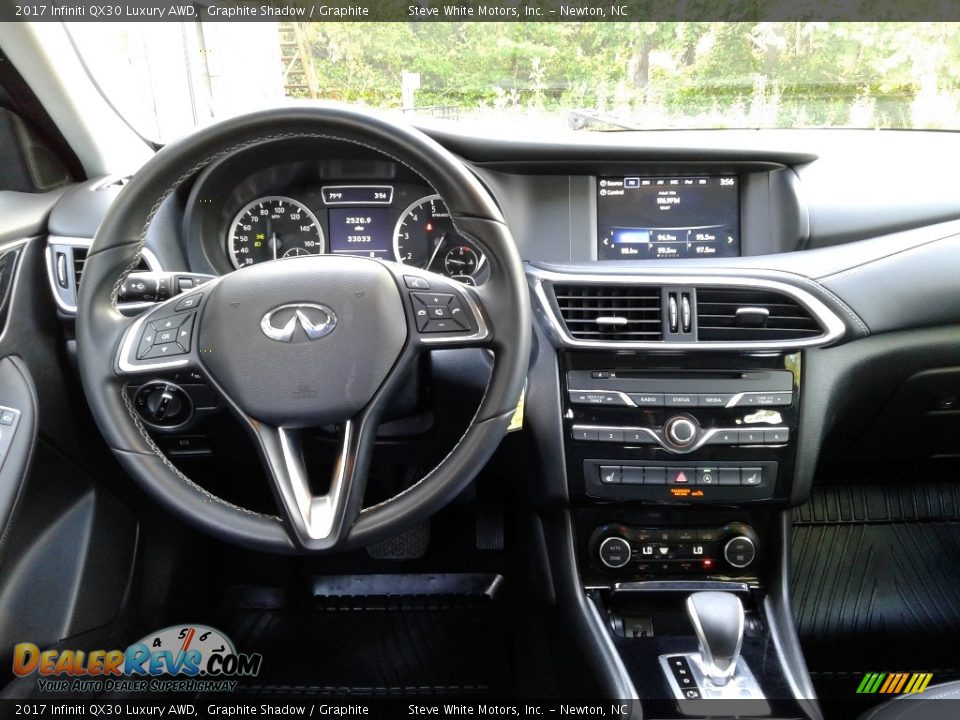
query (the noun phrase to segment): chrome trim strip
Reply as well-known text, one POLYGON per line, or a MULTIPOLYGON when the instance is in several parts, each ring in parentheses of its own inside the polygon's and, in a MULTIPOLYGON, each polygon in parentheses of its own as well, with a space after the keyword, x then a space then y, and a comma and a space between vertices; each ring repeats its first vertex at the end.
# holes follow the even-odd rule
POLYGON ((785 658, 782 643, 776 621, 776 617, 771 606, 771 602, 769 596, 763 596, 763 607, 767 620, 767 627, 776 652, 785 678, 795 699, 802 702, 811 699, 805 697, 793 678, 793 674, 787 664, 785 658))
POLYGON ((794 349, 828 344, 842 337, 846 329, 844 323, 827 305, 810 293, 785 281, 720 275, 595 274, 589 273, 562 273, 545 270, 528 265, 525 272, 555 341, 565 347, 592 349, 702 350, 761 350, 794 349), (633 285, 667 287, 671 286, 694 287, 739 287, 775 290, 787 294, 807 309, 826 331, 817 337, 805 339, 739 342, 675 342, 667 340, 652 342, 617 342, 594 340, 579 340, 572 337, 554 310, 554 305, 547 292, 547 286, 553 283, 577 283, 601 286, 633 285))
POLYGON ((701 591, 723 591, 744 593, 749 592, 750 588, 747 582, 703 580, 665 580, 661 581, 639 581, 613 584, 612 592, 692 592, 701 591))
POLYGON ((587 619, 594 625, 594 630, 601 638, 603 647, 607 652, 615 667, 620 678, 620 684, 630 689, 630 698, 622 698, 636 701, 640 699, 630 675, 624 664, 619 652, 611 639, 610 632, 592 598, 586 595, 585 600, 590 611, 587 615, 587 619))
MULTIPOLYGON (((93 239, 74 237, 49 235, 47 239, 47 246, 45 250, 45 258, 48 278, 56 305, 66 314, 75 315, 77 311, 77 306, 68 304, 61 298, 56 278, 55 263, 53 255, 53 245, 61 245, 76 248, 84 248, 89 250, 93 239)), ((149 248, 143 247, 140 252, 150 271, 162 273, 163 269, 157 257, 149 248)), ((124 304, 120 303, 118 307, 122 310, 136 310, 141 303, 132 303, 124 304)), ((73 272, 69 267, 68 272, 73 272)), ((74 295, 77 289, 74 287, 74 295)), ((153 306, 154 302, 148 305, 153 306)))

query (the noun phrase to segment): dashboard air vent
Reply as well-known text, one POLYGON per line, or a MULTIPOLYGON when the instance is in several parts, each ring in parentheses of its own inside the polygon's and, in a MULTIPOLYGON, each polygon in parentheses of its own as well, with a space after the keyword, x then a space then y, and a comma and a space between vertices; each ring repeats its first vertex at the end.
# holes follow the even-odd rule
POLYGON ((662 339, 661 304, 661 289, 657 287, 633 286, 559 284, 554 286, 554 294, 564 324, 570 336, 579 340, 634 342, 658 341, 662 339))
MULTIPOLYGON (((80 282, 88 251, 87 247, 80 247, 78 246, 73 248, 73 258, 75 285, 74 287, 79 291, 80 282)), ((150 266, 142 256, 136 269, 139 272, 145 272, 151 270, 150 266)))
POLYGON ((776 291, 744 288, 702 288, 697 289, 697 316, 699 341, 746 342, 808 339, 823 334, 824 330, 805 307, 788 295, 776 291))

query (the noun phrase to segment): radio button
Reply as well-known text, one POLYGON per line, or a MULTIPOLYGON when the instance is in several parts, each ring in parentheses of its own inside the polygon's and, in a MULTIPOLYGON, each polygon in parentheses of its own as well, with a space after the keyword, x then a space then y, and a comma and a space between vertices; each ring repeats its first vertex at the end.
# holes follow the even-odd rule
POLYGON ((739 431, 735 430, 719 430, 708 440, 708 444, 723 445, 736 445, 739 441, 739 431))
POLYGON ((789 429, 783 428, 785 429, 765 430, 763 431, 764 441, 767 444, 780 444, 788 442, 789 438, 789 429))
POLYGON ((715 407, 724 408, 733 398, 735 394, 729 393, 724 393, 720 394, 714 393, 709 394, 701 394, 697 395, 699 407, 715 407))
POLYGON ((595 429, 590 429, 582 427, 574 426, 572 430, 572 435, 574 440, 587 441, 598 441, 598 431, 595 429))
POLYGON ((661 393, 630 393, 629 396, 638 407, 664 407, 664 395, 661 393))
POLYGON ((602 429, 598 431, 598 440, 602 442, 617 442, 622 443, 624 440, 624 431, 617 429, 602 429))

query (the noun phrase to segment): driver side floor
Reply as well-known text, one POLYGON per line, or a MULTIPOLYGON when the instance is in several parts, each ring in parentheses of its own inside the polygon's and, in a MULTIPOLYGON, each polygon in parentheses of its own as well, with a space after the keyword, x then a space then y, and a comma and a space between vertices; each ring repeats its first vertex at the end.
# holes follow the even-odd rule
POLYGON ((286 591, 258 588, 232 588, 219 611, 219 628, 234 640, 239 652, 263 654, 261 675, 241 683, 237 691, 240 696, 279 697, 290 700, 320 697, 387 697, 417 695, 452 697, 513 697, 511 624, 500 599, 499 576, 455 576, 460 581, 450 582, 450 576, 423 576, 430 594, 396 576, 348 576, 318 581, 312 591, 295 597, 286 591))

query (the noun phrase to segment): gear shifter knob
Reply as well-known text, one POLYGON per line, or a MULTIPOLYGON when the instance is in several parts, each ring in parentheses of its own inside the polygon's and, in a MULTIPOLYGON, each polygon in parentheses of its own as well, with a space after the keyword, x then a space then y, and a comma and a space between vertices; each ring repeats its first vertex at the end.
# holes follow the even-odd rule
POLYGON ((735 672, 742 645, 745 618, 743 606, 739 598, 731 593, 723 592, 698 592, 690 595, 687 600, 687 610, 698 639, 704 674, 716 685, 725 686, 735 672))

